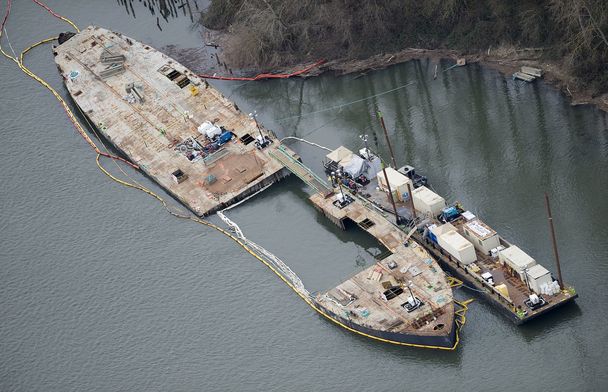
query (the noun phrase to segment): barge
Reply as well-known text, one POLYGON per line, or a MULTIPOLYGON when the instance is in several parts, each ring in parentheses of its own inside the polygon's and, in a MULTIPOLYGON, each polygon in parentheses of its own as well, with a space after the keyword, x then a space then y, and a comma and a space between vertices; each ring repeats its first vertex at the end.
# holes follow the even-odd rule
POLYGON ((450 281, 428 251, 414 241, 365 200, 345 197, 341 189, 330 187, 302 164, 299 156, 279 142, 274 134, 260 126, 253 115, 246 115, 199 76, 157 50, 119 33, 98 27, 89 27, 77 34, 63 34, 54 48, 55 61, 73 101, 93 128, 161 187, 198 216, 205 216, 222 210, 291 173, 303 179, 315 192, 310 201, 328 217, 343 227, 350 221, 369 233, 388 249, 387 256, 334 288, 314 296, 303 289, 297 293, 319 312, 344 328, 370 338, 397 344, 452 349, 458 345, 458 331, 465 317, 456 311, 450 281))
POLYGON ((396 170, 391 167, 384 168, 380 158, 365 147, 355 153, 342 146, 325 156, 324 166, 335 185, 346 189, 351 196, 365 199, 399 223, 401 229, 411 233, 413 239, 422 246, 439 262, 443 269, 459 279, 468 287, 479 293, 503 314, 516 324, 522 324, 575 300, 578 296, 574 288, 555 278, 550 271, 517 246, 507 241, 478 217, 459 203, 447 204, 445 199, 415 179, 412 173, 414 169, 410 166, 396 170))

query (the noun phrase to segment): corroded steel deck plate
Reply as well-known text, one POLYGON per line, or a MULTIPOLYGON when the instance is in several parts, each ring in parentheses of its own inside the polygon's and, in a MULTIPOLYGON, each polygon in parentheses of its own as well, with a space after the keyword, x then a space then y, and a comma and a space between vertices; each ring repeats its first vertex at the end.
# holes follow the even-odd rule
POLYGON ((55 48, 55 59, 70 95, 102 135, 160 185, 200 216, 209 214, 280 178, 285 174, 282 164, 268 155, 268 149, 277 149, 278 141, 260 152, 253 143, 246 144, 238 140, 247 134, 256 137, 259 133, 255 121, 188 69, 155 49, 120 34, 98 27, 89 27, 55 48), (206 137, 196 130, 204 121, 211 121, 234 133, 236 137, 225 146, 215 160, 192 162, 175 147, 190 136, 201 143, 207 142, 206 137), (127 99, 129 85, 134 85, 143 96, 143 101, 127 99), (100 60, 109 54, 126 57, 124 63, 109 64, 100 60), (185 182, 177 183, 171 175, 177 168, 187 175, 185 182), (211 174, 216 182, 207 181, 211 174), (107 69, 117 69, 108 75, 107 69))
POLYGON ((310 198, 314 205, 335 223, 351 220, 356 223, 367 222, 366 228, 362 228, 384 245, 393 254, 348 279, 328 291, 317 296, 317 302, 336 316, 349 321, 353 325, 363 327, 377 336, 396 340, 400 334, 404 342, 435 344, 443 338, 448 346, 454 333, 454 302, 452 290, 443 271, 426 250, 413 241, 408 240, 408 246, 404 245, 407 235, 387 220, 387 218, 359 199, 341 209, 332 204, 336 197, 326 198, 317 193, 310 198), (413 294, 425 304, 412 312, 407 312, 402 306, 410 295, 407 286, 410 281, 413 294), (385 289, 382 282, 404 287, 404 292, 393 299, 387 300, 380 298, 385 289), (368 227, 370 221, 374 224, 368 227))

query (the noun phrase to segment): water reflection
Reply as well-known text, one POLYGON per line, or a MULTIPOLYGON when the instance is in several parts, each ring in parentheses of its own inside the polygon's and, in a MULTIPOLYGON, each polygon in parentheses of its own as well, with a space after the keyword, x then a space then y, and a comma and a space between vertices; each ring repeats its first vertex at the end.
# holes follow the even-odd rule
POLYGON ((125 12, 134 18, 137 18, 137 12, 147 12, 156 17, 156 25, 158 29, 162 31, 163 24, 170 22, 170 19, 176 19, 182 17, 188 17, 193 24, 198 18, 200 11, 207 5, 208 1, 204 0, 116 0, 117 4, 124 8, 125 12))

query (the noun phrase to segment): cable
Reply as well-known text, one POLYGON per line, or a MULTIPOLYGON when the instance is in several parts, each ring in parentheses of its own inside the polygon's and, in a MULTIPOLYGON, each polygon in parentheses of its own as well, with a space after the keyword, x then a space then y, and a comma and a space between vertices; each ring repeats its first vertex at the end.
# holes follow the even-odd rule
POLYGON ((391 93, 410 86, 417 83, 413 81, 405 84, 392 89, 388 90, 366 97, 349 102, 342 104, 319 110, 305 113, 303 114, 286 117, 279 119, 274 120, 280 122, 290 119, 303 117, 311 115, 325 112, 333 110, 338 109, 371 99, 377 97, 391 93))

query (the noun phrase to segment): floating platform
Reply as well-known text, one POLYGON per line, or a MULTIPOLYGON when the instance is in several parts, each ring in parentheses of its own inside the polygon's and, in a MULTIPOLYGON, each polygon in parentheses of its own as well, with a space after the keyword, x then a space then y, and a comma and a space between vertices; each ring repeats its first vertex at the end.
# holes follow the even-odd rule
POLYGON ((270 131, 259 129, 256 121, 240 111, 237 106, 187 68, 153 48, 122 35, 99 27, 89 27, 54 48, 55 60, 69 93, 84 115, 103 137, 175 198, 179 200, 198 216, 208 215, 244 198, 266 185, 279 180, 289 174, 280 162, 269 155, 269 151, 278 148, 279 142, 270 144, 263 149, 256 148, 256 138, 261 132, 271 141, 277 141, 270 131), (232 132, 232 140, 218 147, 199 129, 202 124, 211 124, 217 130, 232 132))
MULTIPOLYGON (((459 205, 463 213, 448 223, 448 228, 462 238, 459 245, 469 242, 467 260, 460 261, 429 234, 429 227, 445 225, 436 216, 445 205, 445 200, 429 190, 425 192, 435 194, 434 201, 441 200, 444 204, 433 214, 420 211, 421 205, 416 208, 418 230, 412 232, 412 239, 425 248, 434 259, 438 261, 442 268, 475 290, 503 314, 516 324, 522 324, 575 300, 578 296, 574 288, 564 284, 565 289, 550 295, 540 293, 531 289, 530 282, 525 282, 517 272, 500 260, 498 253, 491 255, 490 249, 479 250, 486 240, 493 239, 494 245, 490 248, 499 247, 503 250, 513 246, 475 216, 469 212, 464 213, 464 209, 459 205), (539 295, 540 303, 535 306, 529 306, 526 302, 530 301, 530 295, 539 295), (491 282, 482 277, 491 276, 491 282), (470 242, 464 236, 475 242, 475 246, 470 242)), ((394 210, 387 193, 381 190, 376 177, 367 184, 358 186, 356 192, 348 191, 351 197, 364 198, 385 214, 394 219, 394 210)), ((394 199, 397 212, 403 222, 412 222, 414 217, 409 200, 394 199)), ((543 266, 547 276, 546 281, 556 281, 543 266)), ((532 260, 534 265, 539 265, 523 252, 519 252, 532 260)), ((413 198, 417 198, 415 190, 413 198)))

